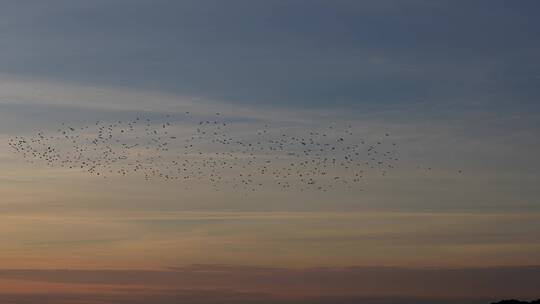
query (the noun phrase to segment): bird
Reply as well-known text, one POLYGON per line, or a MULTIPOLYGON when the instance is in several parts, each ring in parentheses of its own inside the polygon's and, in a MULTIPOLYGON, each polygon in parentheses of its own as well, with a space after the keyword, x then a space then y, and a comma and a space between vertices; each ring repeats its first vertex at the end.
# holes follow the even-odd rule
MULTIPOLYGON (((181 121, 176 120, 168 113, 161 116, 140 114, 130 119, 116 120, 92 120, 96 123, 81 125, 67 121, 61 122, 56 131, 39 130, 34 136, 16 136, 8 140, 8 144, 16 154, 33 164, 43 164, 49 167, 76 170, 101 178, 115 176, 124 178, 139 177, 146 181, 155 180, 185 184, 204 183, 217 192, 228 188, 241 193, 252 193, 265 190, 312 192, 347 191, 351 190, 364 191, 364 181, 371 172, 386 177, 396 168, 399 161, 399 148, 387 132, 380 138, 366 139, 353 135, 354 127, 350 124, 340 129, 337 124, 298 131, 274 128, 267 122, 257 128, 243 132, 235 132, 235 124, 219 112, 215 112, 215 119, 202 119, 195 122, 191 118, 181 121), (187 133, 181 130, 192 130, 187 133)), ((185 115, 191 115, 191 111, 185 111, 185 115)))

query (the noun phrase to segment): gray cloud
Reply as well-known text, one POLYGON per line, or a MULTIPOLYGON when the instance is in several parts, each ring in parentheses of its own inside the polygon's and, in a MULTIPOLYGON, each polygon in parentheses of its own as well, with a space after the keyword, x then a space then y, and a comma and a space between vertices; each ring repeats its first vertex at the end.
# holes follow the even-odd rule
POLYGON ((397 1, 296 1, 292 2, 272 1, 257 2, 241 0, 229 1, 163 1, 54 1, 46 5, 38 1, 20 2, 4 1, 0 16, 2 20, 3 53, 0 57, 0 71, 13 74, 92 83, 145 87, 250 104, 278 103, 293 106, 333 106, 362 107, 375 104, 393 104, 420 100, 438 103, 461 98, 488 98, 491 102, 507 103, 509 97, 513 103, 530 104, 538 97, 538 64, 534 58, 539 46, 538 21, 534 14, 539 8, 535 1, 522 1, 518 4, 501 1, 454 2, 448 1, 411 1, 404 3, 397 1))
POLYGON ((280 299, 285 303, 295 298, 311 303, 329 303, 336 300, 351 298, 356 299, 367 298, 438 299, 443 300, 492 299, 511 297, 532 298, 540 296, 537 286, 540 282, 540 267, 534 266, 512 267, 440 269, 435 268, 358 267, 338 268, 312 268, 298 269, 218 265, 195 265, 163 270, 146 271, 140 270, 0 270, 0 279, 6 279, 33 282, 51 282, 69 284, 97 284, 110 287, 124 297, 129 293, 129 287, 140 293, 156 293, 156 287, 161 287, 162 291, 157 293, 159 298, 164 296, 179 299, 187 296, 202 303, 223 303, 212 298, 213 290, 218 290, 217 297, 226 304, 230 296, 242 303, 267 303, 265 299, 271 298, 280 299), (124 285, 128 290, 122 292, 124 285))

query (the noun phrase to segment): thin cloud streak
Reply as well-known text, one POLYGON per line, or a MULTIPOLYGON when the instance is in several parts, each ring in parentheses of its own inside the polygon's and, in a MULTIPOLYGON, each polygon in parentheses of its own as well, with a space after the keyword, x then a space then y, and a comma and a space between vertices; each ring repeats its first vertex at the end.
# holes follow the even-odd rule
POLYGON ((441 213, 360 211, 356 212, 272 212, 268 211, 250 212, 217 212, 145 211, 150 207, 129 212, 123 209, 100 207, 100 211, 82 206, 78 208, 50 205, 48 209, 30 211, 21 203, 17 203, 19 214, 4 215, 0 217, 0 236, 4 241, 0 246, 1 267, 57 268, 61 267, 93 269, 98 268, 134 268, 157 269, 171 264, 202 263, 239 264, 298 267, 363 265, 428 266, 460 267, 529 264, 539 264, 538 226, 539 213, 441 213))

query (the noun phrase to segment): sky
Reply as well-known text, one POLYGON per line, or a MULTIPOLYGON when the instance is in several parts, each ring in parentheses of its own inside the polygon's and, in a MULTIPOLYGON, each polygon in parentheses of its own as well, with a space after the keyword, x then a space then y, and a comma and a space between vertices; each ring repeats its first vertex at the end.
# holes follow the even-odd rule
POLYGON ((149 303, 349 303, 485 303, 503 298, 539 299, 540 257, 540 106, 540 38, 539 3, 535 1, 439 1, 205 0, 24 1, 0 0, 0 261, 0 301, 8 303, 149 303), (142 179, 135 175, 100 178, 82 171, 30 163, 9 148, 8 139, 54 133, 64 123, 78 127, 104 122, 171 115, 178 133, 193 131, 182 115, 188 111, 195 122, 218 114, 231 125, 233 136, 254 138, 252 132, 270 124, 273 131, 300 134, 332 125, 350 128, 367 141, 389 136, 399 147, 399 166, 385 176, 372 174, 360 188, 321 192, 277 191, 271 187, 247 195, 228 188, 216 193, 205 183, 184 184, 142 179))

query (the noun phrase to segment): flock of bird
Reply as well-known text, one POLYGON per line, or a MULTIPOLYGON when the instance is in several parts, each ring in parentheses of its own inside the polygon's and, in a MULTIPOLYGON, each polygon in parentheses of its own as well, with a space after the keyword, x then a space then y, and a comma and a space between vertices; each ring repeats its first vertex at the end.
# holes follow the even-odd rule
POLYGON ((64 123, 53 133, 38 132, 35 136, 10 138, 8 144, 13 150, 31 163, 40 162, 52 167, 56 167, 81 170, 89 174, 106 178, 112 175, 123 176, 139 175, 146 180, 158 179, 186 183, 206 183, 218 191, 228 187, 246 193, 260 190, 266 187, 274 189, 308 191, 326 191, 343 188, 363 189, 363 182, 368 174, 386 175, 399 163, 398 146, 388 133, 381 134, 379 139, 370 141, 357 137, 351 124, 341 127, 329 126, 316 130, 295 132, 263 125, 257 130, 235 129, 235 122, 223 120, 220 113, 216 113, 203 120, 195 119, 188 111, 182 117, 167 115, 156 117, 135 117, 129 120, 99 121, 83 126, 77 126, 64 123))

